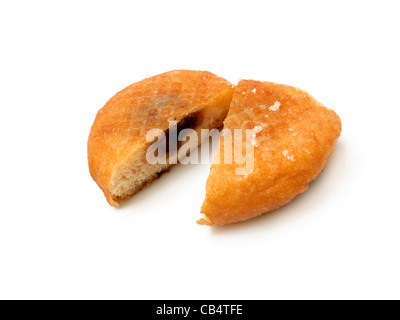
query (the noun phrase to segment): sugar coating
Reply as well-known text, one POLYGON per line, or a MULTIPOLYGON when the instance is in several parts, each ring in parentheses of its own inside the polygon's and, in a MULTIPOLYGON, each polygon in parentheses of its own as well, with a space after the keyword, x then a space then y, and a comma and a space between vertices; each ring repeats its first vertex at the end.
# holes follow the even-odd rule
POLYGON ((270 112, 271 111, 275 111, 279 110, 280 106, 281 105, 279 101, 276 101, 273 105, 269 107, 270 112))
POLYGON ((262 126, 255 126, 253 129, 256 134, 258 133, 263 129, 262 126))
POLYGON ((289 157, 289 152, 288 150, 284 150, 282 153, 284 156, 285 157, 289 160, 291 161, 295 161, 293 155, 290 155, 289 157))
POLYGON ((288 131, 291 132, 292 132, 292 136, 294 137, 297 136, 297 133, 295 132, 294 131, 292 128, 288 128, 288 131))

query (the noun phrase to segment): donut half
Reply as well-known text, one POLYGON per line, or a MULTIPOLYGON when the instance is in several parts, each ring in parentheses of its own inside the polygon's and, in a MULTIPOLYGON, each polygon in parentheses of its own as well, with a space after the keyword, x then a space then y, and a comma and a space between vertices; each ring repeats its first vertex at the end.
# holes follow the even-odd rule
POLYGON ((91 175, 103 191, 110 205, 116 207, 125 199, 129 198, 151 182, 171 166, 171 162, 160 164, 149 164, 146 158, 146 150, 157 140, 148 141, 147 134, 151 129, 159 129, 168 135, 170 121, 176 121, 178 129, 190 128, 195 130, 216 128, 221 126, 228 112, 234 89, 228 81, 209 72, 203 71, 177 70, 158 75, 135 83, 122 90, 112 97, 98 113, 92 127, 88 141, 88 161, 91 175))
MULTIPOLYGON (((236 88, 228 115, 224 122, 224 130, 234 131, 236 129, 253 129, 253 135, 249 141, 243 132, 242 141, 234 140, 236 146, 239 141, 244 148, 250 142, 254 150, 253 169, 241 174, 239 170, 247 164, 239 164, 233 160, 232 163, 213 163, 206 185, 206 195, 201 211, 204 215, 197 223, 205 225, 223 225, 250 219, 278 208, 288 203, 299 194, 307 190, 308 184, 315 179, 324 167, 341 133, 341 121, 335 112, 326 108, 305 91, 290 86, 273 83, 248 80, 241 80, 236 88)), ((225 149, 231 145, 224 143, 224 134, 220 141, 220 148, 216 155, 225 154, 225 149)))

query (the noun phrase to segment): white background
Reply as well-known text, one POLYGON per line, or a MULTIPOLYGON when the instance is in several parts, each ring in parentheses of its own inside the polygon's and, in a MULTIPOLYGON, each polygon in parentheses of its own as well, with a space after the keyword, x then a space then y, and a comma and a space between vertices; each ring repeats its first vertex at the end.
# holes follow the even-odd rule
POLYGON ((0 126, 1 151, 0 216, 0 298, 77 299, 341 299, 400 298, 399 126, 400 84, 399 1, 49 1, 0 1, 0 126), (204 227, 195 224, 204 197, 209 165, 178 166, 117 210, 108 206, 101 192, 89 175, 86 157, 86 141, 96 113, 113 94, 133 82, 173 69, 209 70, 235 83, 241 78, 280 82, 305 89, 339 114, 343 123, 343 134, 325 170, 306 192, 286 207, 248 222, 224 227, 204 227))

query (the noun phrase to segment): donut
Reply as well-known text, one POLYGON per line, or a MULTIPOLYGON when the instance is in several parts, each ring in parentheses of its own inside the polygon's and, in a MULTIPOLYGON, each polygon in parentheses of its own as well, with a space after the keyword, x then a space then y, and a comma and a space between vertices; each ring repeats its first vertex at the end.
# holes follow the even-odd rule
POLYGON ((170 120, 176 121, 178 129, 190 128, 195 130, 216 128, 221 126, 228 112, 234 89, 228 81, 207 71, 176 70, 158 75, 132 84, 116 94, 98 112, 91 129, 87 145, 89 169, 92 177, 102 190, 109 204, 116 207, 124 200, 129 198, 151 182, 174 163, 163 163, 151 164, 146 161, 146 151, 154 141, 148 141, 147 133, 153 129, 159 129, 168 135, 170 120))
MULTIPOLYGON (((204 225, 224 225, 251 219, 278 208, 288 203, 298 195, 307 190, 309 183, 315 179, 323 169, 341 133, 341 120, 335 112, 325 107, 306 92, 297 88, 280 84, 250 80, 241 80, 235 89, 229 112, 224 122, 224 131, 231 132, 236 129, 253 130, 251 142, 254 152, 253 170, 238 175, 238 170, 246 165, 235 162, 213 161, 206 184, 206 195, 201 210, 203 217, 196 223, 204 225)), ((223 156, 230 145, 225 143, 225 134, 220 138, 219 157, 223 156)), ((241 144, 249 146, 247 137, 243 132, 241 144)), ((239 143, 234 138, 234 144, 239 143)))

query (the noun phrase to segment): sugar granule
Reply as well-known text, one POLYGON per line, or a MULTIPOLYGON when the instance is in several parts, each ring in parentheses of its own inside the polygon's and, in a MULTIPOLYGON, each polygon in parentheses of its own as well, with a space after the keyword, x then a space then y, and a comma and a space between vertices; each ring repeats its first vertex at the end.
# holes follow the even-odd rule
POLYGON ((280 108, 280 104, 281 105, 279 101, 276 101, 273 105, 269 107, 269 110, 272 111, 276 111, 280 108))

